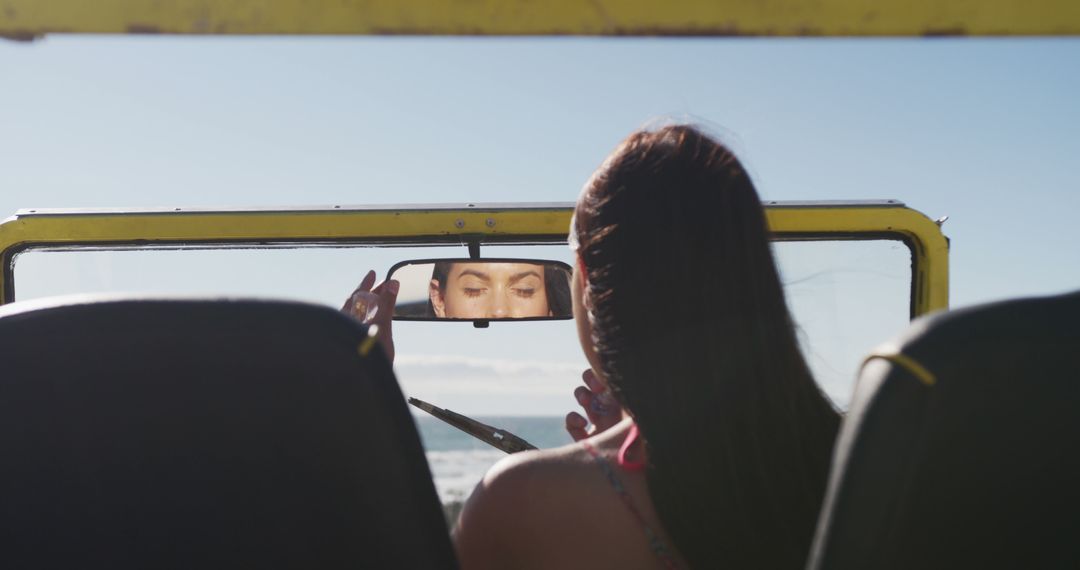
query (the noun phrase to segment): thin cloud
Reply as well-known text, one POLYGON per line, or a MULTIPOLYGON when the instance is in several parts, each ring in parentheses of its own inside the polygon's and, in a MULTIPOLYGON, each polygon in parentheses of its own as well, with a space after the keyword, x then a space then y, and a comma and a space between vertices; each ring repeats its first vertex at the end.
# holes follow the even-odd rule
POLYGON ((395 361, 395 367, 400 373, 423 374, 437 373, 445 378, 449 376, 485 376, 496 375, 503 379, 533 379, 538 377, 561 376, 570 375, 577 378, 584 369, 582 364, 570 363, 481 358, 450 355, 399 355, 395 361))
POLYGON ((426 387, 437 387, 444 392, 471 392, 535 394, 562 394, 581 382, 581 375, 585 365, 570 363, 481 358, 449 355, 414 355, 399 355, 395 362, 395 372, 404 385, 415 388, 426 387))

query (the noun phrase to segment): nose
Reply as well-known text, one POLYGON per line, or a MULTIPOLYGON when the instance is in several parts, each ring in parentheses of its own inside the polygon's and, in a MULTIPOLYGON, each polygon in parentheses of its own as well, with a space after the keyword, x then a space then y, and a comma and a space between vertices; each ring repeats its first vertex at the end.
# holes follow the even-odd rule
POLYGON ((509 300, 507 295, 504 291, 499 294, 495 295, 490 308, 490 318, 505 318, 509 316, 510 306, 509 300))

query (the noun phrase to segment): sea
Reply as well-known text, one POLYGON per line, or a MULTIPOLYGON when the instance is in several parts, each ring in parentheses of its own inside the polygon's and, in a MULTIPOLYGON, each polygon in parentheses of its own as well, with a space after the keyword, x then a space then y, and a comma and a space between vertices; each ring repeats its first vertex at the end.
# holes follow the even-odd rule
MULTIPOLYGON (((464 500, 491 466, 507 454, 433 417, 414 415, 439 497, 444 505, 459 503, 464 500)), ((476 421, 513 433, 539 448, 551 448, 569 444, 572 440, 566 432, 563 416, 539 417, 519 417, 475 416, 476 421)))

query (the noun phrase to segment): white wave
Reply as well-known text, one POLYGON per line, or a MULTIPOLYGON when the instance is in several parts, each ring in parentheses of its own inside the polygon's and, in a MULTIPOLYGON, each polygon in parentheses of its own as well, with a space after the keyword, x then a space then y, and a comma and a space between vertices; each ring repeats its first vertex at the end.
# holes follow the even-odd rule
POLYGON ((426 453, 427 458, 440 499, 444 503, 464 500, 492 465, 507 455, 501 451, 492 449, 490 450, 469 450, 431 451, 426 453))

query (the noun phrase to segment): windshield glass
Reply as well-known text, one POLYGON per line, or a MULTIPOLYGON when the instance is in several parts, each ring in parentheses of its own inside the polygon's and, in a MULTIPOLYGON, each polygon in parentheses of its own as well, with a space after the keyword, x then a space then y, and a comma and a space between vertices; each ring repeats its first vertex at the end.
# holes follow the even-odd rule
MULTIPOLYGON (((452 257, 463 253, 459 247, 369 247, 349 248, 77 251, 29 251, 17 257, 15 277, 17 300, 76 293, 145 293, 192 295, 255 296, 303 300, 339 308, 369 267, 382 277, 393 264, 407 258, 452 257)), ((479 415, 561 415, 573 403, 570 395, 586 365, 571 322, 493 323, 490 329, 476 329, 469 323, 398 322, 395 327, 397 372, 408 394, 463 413, 479 415)), ((911 291, 910 250, 900 242, 876 240, 781 242, 775 245, 787 296, 798 325, 802 346, 819 382, 838 406, 846 407, 861 357, 907 321, 911 291)), ((570 251, 564 246, 484 246, 483 251, 487 257, 531 257, 573 263, 570 251)))
MULTIPOLYGON (((469 323, 435 322, 396 322, 394 330, 396 348, 395 371, 405 394, 517 433, 539 447, 553 447, 571 442, 562 425, 564 414, 575 406, 571 395, 586 367, 572 321, 492 323, 489 328, 475 328, 469 323)), ((339 307, 369 267, 377 270, 381 278, 392 264, 407 258, 455 257, 465 253, 458 247, 73 251, 29 251, 18 256, 14 275, 18 300, 73 293, 104 292, 259 296, 296 299, 339 307)), ((789 303, 797 323, 801 345, 817 381, 838 406, 846 408, 862 356, 907 321, 911 291, 910 250, 900 242, 877 240, 784 242, 774 245, 789 303)), ((439 491, 447 503, 460 500, 503 453, 431 417, 417 415, 439 491)), ((483 255, 491 257, 530 257, 572 262, 571 252, 564 246, 484 246, 483 255)))

